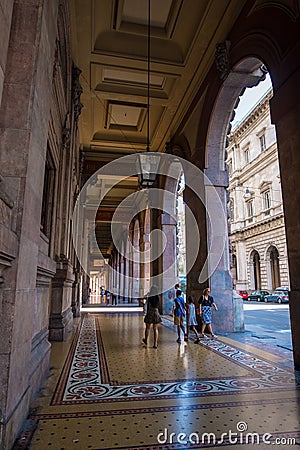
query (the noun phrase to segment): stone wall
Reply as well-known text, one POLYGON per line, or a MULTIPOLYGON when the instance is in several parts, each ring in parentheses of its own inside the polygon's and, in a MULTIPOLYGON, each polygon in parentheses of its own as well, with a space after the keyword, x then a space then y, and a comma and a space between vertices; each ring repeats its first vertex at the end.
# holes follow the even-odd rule
MULTIPOLYGON (((9 41, 5 70, 0 116, 0 137, 1 147, 0 160, 1 172, 8 196, 12 202, 10 223, 6 223, 6 235, 14 236, 17 242, 10 267, 5 270, 3 277, 1 308, 1 317, 6 317, 0 323, 1 351, 1 421, 2 449, 10 448, 26 416, 31 399, 40 381, 47 373, 49 362, 49 343, 47 339, 47 312, 48 298, 39 311, 35 308, 39 304, 36 286, 40 239, 41 193, 43 186, 44 166, 50 106, 50 97, 52 78, 52 64, 54 53, 57 7, 57 2, 44 2, 37 0, 25 5, 23 1, 15 1, 12 14, 7 14, 6 18, 11 17, 11 26, 5 25, 6 37, 9 41)), ((3 234, 1 238, 1 248, 5 248, 8 242, 3 234)), ((50 273, 53 268, 50 263, 50 273)), ((7 253, 12 253, 8 248, 7 253)))
POLYGON ((72 101, 72 63, 68 38, 70 22, 67 9, 68 3, 63 0, 32 0, 28 2, 17 0, 13 2, 1 2, 0 9, 1 48, 0 53, 0 165, 1 169, 0 188, 0 307, 1 314, 0 333, 0 374, 1 378, 0 407, 1 414, 0 421, 1 449, 10 449, 26 417, 31 402, 48 371, 50 351, 49 334, 49 311, 53 313, 52 279, 61 279, 62 273, 61 294, 56 308, 62 318, 58 339, 66 338, 73 326, 72 301, 74 311, 78 311, 75 284, 74 270, 76 263, 75 255, 71 245, 70 224, 75 193, 78 192, 79 171, 77 138, 78 96, 74 95, 72 101), (52 150, 52 156, 58 169, 51 206, 52 215, 48 220, 49 230, 47 237, 41 230, 41 219, 43 212, 47 159, 53 146, 51 140, 56 143, 57 154, 52 150), (61 88, 60 95, 53 95, 56 86, 61 88), (58 186, 58 179, 62 180, 62 186, 58 186), (61 23, 65 19, 65 28, 61 23), (61 83, 55 82, 60 77, 61 83), (58 56, 59 51, 63 61, 58 56))
POLYGON ((7 55, 8 49, 10 32, 12 16, 13 6, 13 2, 0 2, 0 34, 1 38, 0 59, 0 106, 1 104, 2 94, 3 92, 4 76, 6 68, 7 55))

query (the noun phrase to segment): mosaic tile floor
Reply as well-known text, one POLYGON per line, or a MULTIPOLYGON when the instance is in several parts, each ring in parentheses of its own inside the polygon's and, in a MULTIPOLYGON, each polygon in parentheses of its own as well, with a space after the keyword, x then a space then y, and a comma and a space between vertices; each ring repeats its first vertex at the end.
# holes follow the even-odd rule
POLYGON ((35 403, 25 431, 16 444, 15 450, 23 448, 38 450, 49 448, 57 450, 88 449, 142 449, 233 448, 270 448, 270 444, 278 448, 297 448, 300 444, 299 420, 300 414, 300 392, 296 389, 293 368, 280 366, 275 355, 227 337, 221 337, 216 340, 203 340, 199 346, 191 341, 177 345, 175 329, 166 320, 160 328, 159 349, 152 349, 152 335, 148 347, 141 344, 144 328, 143 317, 140 313, 85 314, 70 343, 53 343, 52 348, 52 368, 42 393, 35 403))

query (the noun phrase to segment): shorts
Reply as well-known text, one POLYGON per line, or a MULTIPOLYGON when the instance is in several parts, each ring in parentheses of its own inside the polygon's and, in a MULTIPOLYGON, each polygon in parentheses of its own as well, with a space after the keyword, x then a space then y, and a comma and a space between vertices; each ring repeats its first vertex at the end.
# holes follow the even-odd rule
POLYGON ((174 316, 174 325, 183 325, 183 316, 174 316))

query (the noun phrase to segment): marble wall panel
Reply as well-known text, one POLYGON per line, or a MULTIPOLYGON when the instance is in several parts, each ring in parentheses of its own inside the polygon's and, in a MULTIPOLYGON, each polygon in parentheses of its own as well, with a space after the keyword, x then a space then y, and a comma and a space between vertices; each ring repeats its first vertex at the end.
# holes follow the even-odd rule
POLYGON ((26 148, 29 142, 29 134, 28 130, 22 129, 13 129, 1 128, 1 117, 0 120, 0 134, 1 150, 0 155, 1 175, 5 177, 7 176, 20 177, 26 177, 27 153, 26 148))
MULTIPOLYGON (((5 288, 0 291, 0 318, 6 318, 3 323, 0 329, 0 347, 1 363, 3 355, 8 355, 11 347, 12 335, 13 324, 14 308, 14 295, 11 291, 6 291, 5 288)), ((2 370, 0 373, 0 378, 2 375, 2 370)), ((0 384, 4 387, 6 385, 0 384)))
POLYGON ((9 41, 10 29, 11 25, 11 21, 13 6, 13 2, 10 0, 3 0, 0 4, 0 40, 1 44, 0 49, 0 106, 1 103, 3 88, 5 70, 6 68, 7 52, 9 41))

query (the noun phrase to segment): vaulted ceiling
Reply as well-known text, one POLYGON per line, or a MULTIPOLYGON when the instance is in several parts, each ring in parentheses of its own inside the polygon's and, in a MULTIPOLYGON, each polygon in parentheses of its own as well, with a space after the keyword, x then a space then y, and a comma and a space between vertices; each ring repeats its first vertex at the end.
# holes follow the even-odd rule
MULTIPOLYGON (((80 121, 80 139, 83 150, 92 152, 99 159, 106 161, 124 154, 145 150, 146 138, 147 70, 147 24, 148 0, 71 0, 73 60, 82 71, 81 80, 83 91, 81 101, 84 105, 80 121)), ((151 0, 151 36, 150 57, 151 61, 150 94, 150 142, 152 151, 163 151, 166 142, 176 130, 203 79, 214 62, 216 44, 224 40, 246 1, 241 0, 151 0)))
MULTIPOLYGON (((85 173, 89 175, 102 165, 121 156, 135 152, 145 151, 147 134, 147 42, 148 0, 70 0, 72 48, 74 62, 82 71, 80 80, 83 88, 81 99, 83 107, 79 123, 80 137, 80 145, 85 157, 85 173)), ((180 124, 200 85, 214 61, 216 45, 226 39, 227 35, 244 5, 246 0, 151 0, 150 91, 150 151, 163 151, 166 143, 172 136, 180 124)), ((114 209, 127 194, 128 190, 117 190, 111 197, 110 205, 106 206, 106 210, 114 209)), ((101 223, 99 234, 107 237, 107 242, 103 243, 103 248, 108 249, 109 234, 105 224, 101 232, 101 223)), ((131 190, 137 189, 137 178, 131 178, 131 190)))

